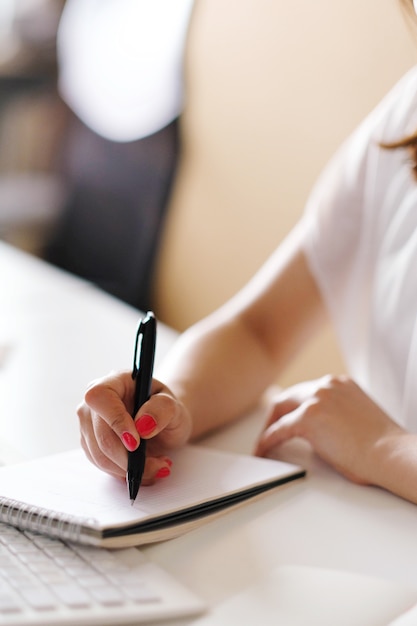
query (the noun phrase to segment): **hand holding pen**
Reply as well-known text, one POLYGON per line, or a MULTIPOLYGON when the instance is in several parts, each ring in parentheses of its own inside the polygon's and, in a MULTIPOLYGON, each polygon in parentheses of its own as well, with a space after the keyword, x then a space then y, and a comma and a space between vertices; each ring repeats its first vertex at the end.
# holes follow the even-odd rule
MULTIPOLYGON (((132 378, 135 382, 134 404, 132 417, 134 418, 138 410, 150 397, 156 344, 156 320, 152 312, 148 312, 144 318, 139 323, 136 335, 133 364, 132 378)), ((127 481, 130 501, 133 504, 137 496, 141 483, 145 465, 146 457, 146 439, 141 438, 140 444, 137 449, 128 453, 127 481)))
POLYGON ((89 460, 102 470, 113 476, 128 482, 130 500, 134 501, 141 484, 151 485, 157 480, 169 477, 171 469, 170 451, 181 446, 189 440, 192 426, 190 413, 163 382, 153 379, 153 367, 155 354, 156 332, 156 320, 152 313, 147 313, 139 323, 136 335, 133 370, 114 371, 90 384, 77 410, 80 426, 81 444, 89 460))

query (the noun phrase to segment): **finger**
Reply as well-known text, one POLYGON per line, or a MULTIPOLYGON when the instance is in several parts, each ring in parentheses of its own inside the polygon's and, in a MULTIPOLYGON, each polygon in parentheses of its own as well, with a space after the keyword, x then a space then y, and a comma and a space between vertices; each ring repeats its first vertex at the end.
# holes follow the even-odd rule
POLYGON ((108 474, 113 476, 119 478, 119 479, 125 477, 126 471, 124 471, 118 466, 112 463, 110 459, 101 454, 99 450, 93 451, 94 447, 90 448, 85 440, 82 440, 81 443, 83 449, 89 461, 97 467, 108 474))
POLYGON ((145 467, 142 483, 144 485, 152 485, 158 481, 169 477, 171 473, 172 462, 170 458, 164 455, 157 457, 147 457, 145 467))
POLYGON ((300 426, 300 422, 302 418, 302 410, 299 406, 298 408, 270 424, 262 433, 256 445, 254 453, 258 456, 265 456, 275 447, 295 437, 302 436, 302 431, 300 426))
POLYGON ((291 386, 281 391, 272 397, 272 401, 273 407, 269 416, 265 424, 265 429, 267 427, 283 416, 295 410, 309 399, 313 397, 317 391, 327 379, 327 377, 321 377, 323 378, 305 381, 291 386))
POLYGON ((283 393, 274 400, 274 404, 266 421, 264 427, 265 430, 271 425, 284 416, 294 411, 300 404, 299 400, 291 397, 289 398, 287 393, 283 393))
POLYGON ((81 444, 89 460, 102 470, 113 475, 122 476, 125 474, 127 461, 126 462, 127 454, 125 450, 118 439, 104 421, 100 420, 100 423, 94 428, 93 424, 98 421, 97 416, 93 416, 88 406, 83 403, 78 408, 77 413, 80 421, 81 439, 81 444), (108 435, 97 434, 95 430, 100 431, 103 429, 107 430, 108 435), (113 441, 108 443, 112 437, 113 441), (103 449, 99 448, 101 443, 103 449))
POLYGON ((149 400, 143 404, 138 413, 135 420, 135 425, 140 437, 149 440, 150 448, 155 455, 160 454, 171 448, 178 447, 186 442, 189 438, 191 431, 191 421, 182 404, 177 401, 166 387, 155 381, 155 385, 152 390, 153 394, 149 400), (160 436, 154 440, 158 434, 160 436))
MULTIPOLYGON (((134 390, 134 384, 129 373, 124 373, 116 376, 109 376, 93 383, 91 387, 86 391, 84 401, 91 409, 93 414, 99 415, 100 417, 116 435, 123 444, 126 449, 134 451, 139 443, 139 436, 129 411, 133 396, 134 390)), ((107 450, 107 433, 104 429, 103 434, 105 438, 103 441, 104 446, 107 450)), ((96 432, 101 436, 101 431, 96 432)))
POLYGON ((126 439, 127 433, 123 432, 122 437, 125 444, 121 441, 117 435, 100 416, 93 415, 92 424, 92 428, 94 435, 89 440, 90 451, 97 465, 102 469, 114 472, 118 467, 118 473, 123 474, 126 472, 127 464, 127 457, 128 453, 127 448, 136 449, 137 443, 130 434, 128 439, 126 439))

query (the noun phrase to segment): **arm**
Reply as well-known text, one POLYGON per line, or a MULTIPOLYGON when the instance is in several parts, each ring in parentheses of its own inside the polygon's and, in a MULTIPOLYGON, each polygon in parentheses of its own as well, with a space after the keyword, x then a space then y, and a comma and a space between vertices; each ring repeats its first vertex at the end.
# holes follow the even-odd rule
POLYGON ((303 228, 301 224, 289 236, 262 268, 240 293, 219 310, 184 333, 158 373, 192 415, 193 437, 199 436, 238 417, 255 405, 266 388, 273 383, 316 328, 324 317, 320 295, 309 271, 302 249, 303 228))
POLYGON ((378 448, 375 460, 375 467, 378 474, 375 481, 376 484, 412 502, 417 504, 417 435, 400 429, 395 433, 380 442, 378 448))
MULTIPOLYGON (((168 450, 236 418, 256 403, 262 393, 279 374, 324 317, 323 305, 302 251, 302 227, 295 230, 242 292, 218 311, 193 327, 180 338, 159 373, 166 384, 154 380, 151 399, 141 407, 136 418, 137 431, 149 440, 144 482, 151 483, 161 470, 169 471, 168 450), (141 432, 141 422, 148 423, 147 428, 141 432), (155 425, 149 430, 149 415, 155 425)), ((274 447, 294 437, 305 438, 321 458, 352 481, 362 484, 378 485, 417 504, 417 435, 408 433, 397 424, 355 383, 348 378, 327 376, 319 380, 298 384, 284 391, 275 399, 271 415, 254 451, 259 455, 265 455, 274 447)), ((122 433, 128 432, 137 446, 139 438, 130 416, 133 394, 133 385, 129 373, 118 373, 92 384, 79 410, 83 446, 90 459, 107 472, 123 477, 126 466, 126 445, 122 433)))
POLYGON ((143 405, 136 416, 136 429, 129 412, 132 408, 133 386, 128 373, 115 374, 91 384, 78 411, 80 421, 82 446, 91 460, 105 471, 123 477, 126 467, 126 449, 133 449, 139 444, 139 435, 148 439, 148 454, 144 480, 149 482, 161 468, 167 469, 166 455, 171 448, 181 445, 191 437, 197 437, 236 418, 255 404, 265 389, 271 384, 323 318, 322 300, 307 266, 303 251, 304 226, 299 224, 250 283, 234 298, 219 310, 193 327, 180 338, 157 375, 164 383, 154 380, 151 399, 143 405))

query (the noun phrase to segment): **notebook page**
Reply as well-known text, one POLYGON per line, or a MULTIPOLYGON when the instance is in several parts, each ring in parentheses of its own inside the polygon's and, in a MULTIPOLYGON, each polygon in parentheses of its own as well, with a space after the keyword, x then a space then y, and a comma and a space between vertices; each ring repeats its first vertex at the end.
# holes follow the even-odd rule
POLYGON ((125 481, 116 479, 99 470, 88 461, 81 450, 71 451, 16 465, 0 468, 0 495, 32 505, 83 518, 92 518, 100 528, 114 528, 136 521, 143 521, 157 515, 161 515, 191 506, 253 486, 294 475, 302 471, 299 467, 273 460, 230 454, 197 446, 187 446, 171 455, 173 462, 172 475, 149 487, 142 486, 137 499, 132 507, 129 500, 125 481))

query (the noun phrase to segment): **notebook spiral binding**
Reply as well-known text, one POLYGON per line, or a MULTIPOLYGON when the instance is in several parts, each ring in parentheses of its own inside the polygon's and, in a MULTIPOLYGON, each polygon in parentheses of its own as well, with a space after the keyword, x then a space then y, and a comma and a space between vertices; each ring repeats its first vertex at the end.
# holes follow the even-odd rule
POLYGON ((7 524, 20 529, 44 534, 50 537, 54 537, 78 543, 97 544, 94 534, 97 524, 96 520, 87 518, 80 519, 70 515, 60 513, 32 505, 22 503, 16 500, 0 497, 0 521, 7 524))

